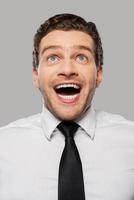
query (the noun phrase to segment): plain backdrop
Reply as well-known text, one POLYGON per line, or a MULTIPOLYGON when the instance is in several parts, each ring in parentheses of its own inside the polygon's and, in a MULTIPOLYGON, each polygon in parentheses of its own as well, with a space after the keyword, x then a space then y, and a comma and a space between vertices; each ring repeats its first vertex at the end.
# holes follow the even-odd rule
POLYGON ((104 52, 104 62, 103 71, 104 69, 103 83, 99 89, 97 89, 94 103, 96 108, 110 112, 120 114, 131 120, 134 120, 134 109, 133 105, 134 101, 134 92, 133 88, 134 84, 134 18, 134 1, 132 0, 88 0, 40 0, 36 1, 20 0, 1 0, 0 3, 0 126, 6 125, 10 122, 42 111, 42 101, 40 93, 33 87, 31 75, 32 67, 32 54, 33 36, 41 23, 51 16, 61 13, 73 13, 84 17, 86 20, 95 22, 100 33, 102 40, 104 52))

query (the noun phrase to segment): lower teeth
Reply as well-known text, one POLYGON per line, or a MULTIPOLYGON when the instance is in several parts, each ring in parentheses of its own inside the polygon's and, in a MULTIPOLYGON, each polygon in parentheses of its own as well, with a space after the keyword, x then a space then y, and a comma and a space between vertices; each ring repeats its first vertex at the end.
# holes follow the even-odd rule
POLYGON ((57 95, 60 97, 66 100, 72 100, 76 98, 77 94, 73 95, 57 95))

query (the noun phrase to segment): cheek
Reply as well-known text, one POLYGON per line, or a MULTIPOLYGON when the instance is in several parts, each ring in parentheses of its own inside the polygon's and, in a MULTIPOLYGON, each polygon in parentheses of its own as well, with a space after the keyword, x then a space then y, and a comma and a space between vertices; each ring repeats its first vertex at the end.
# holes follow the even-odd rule
POLYGON ((40 90, 43 91, 44 95, 50 96, 52 94, 53 88, 53 81, 54 75, 50 74, 46 72, 47 73, 42 73, 40 76, 39 84, 40 86, 40 90))
POLYGON ((39 71, 39 79, 40 83, 42 86, 46 84, 49 80, 49 72, 48 74, 47 70, 43 70, 45 69, 39 71))
POLYGON ((55 76, 56 75, 56 71, 53 67, 49 67, 45 66, 47 67, 41 67, 40 71, 39 72, 39 78, 41 81, 42 82, 48 83, 52 81, 52 80, 55 76))
POLYGON ((94 85, 95 83, 96 85, 96 71, 94 70, 88 70, 84 73, 83 77, 85 81, 85 83, 86 83, 88 87, 93 87, 94 85))

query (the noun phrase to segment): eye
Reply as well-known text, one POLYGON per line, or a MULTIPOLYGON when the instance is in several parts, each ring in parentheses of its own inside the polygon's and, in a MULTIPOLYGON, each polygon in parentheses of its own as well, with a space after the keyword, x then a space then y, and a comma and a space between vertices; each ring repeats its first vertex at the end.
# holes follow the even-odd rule
POLYGON ((55 63, 59 61, 59 57, 56 55, 51 55, 47 57, 47 61, 50 63, 55 63))
POLYGON ((87 56, 83 55, 84 54, 80 54, 76 56, 76 61, 80 63, 86 64, 88 61, 88 60, 87 56))

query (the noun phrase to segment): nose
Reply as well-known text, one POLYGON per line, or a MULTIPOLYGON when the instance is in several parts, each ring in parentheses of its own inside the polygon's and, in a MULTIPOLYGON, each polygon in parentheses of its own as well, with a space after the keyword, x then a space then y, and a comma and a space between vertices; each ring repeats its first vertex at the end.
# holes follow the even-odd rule
POLYGON ((75 65, 71 59, 68 59, 64 61, 60 67, 59 74, 58 75, 67 77, 78 76, 77 66, 75 65))

